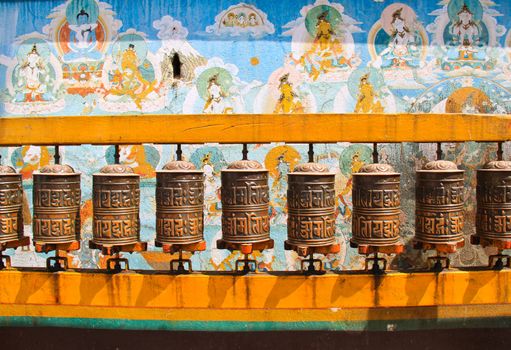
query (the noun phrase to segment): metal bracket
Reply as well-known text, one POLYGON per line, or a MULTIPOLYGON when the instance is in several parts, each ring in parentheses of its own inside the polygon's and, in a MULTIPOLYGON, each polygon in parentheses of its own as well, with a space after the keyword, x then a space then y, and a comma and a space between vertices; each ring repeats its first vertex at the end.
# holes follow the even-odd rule
POLYGON ((9 255, 5 255, 0 253, 0 270, 9 269, 11 268, 11 258, 9 255))
POLYGON ((489 255, 489 266, 490 267, 494 270, 501 270, 505 267, 510 268, 511 266, 511 256, 503 254, 497 254, 493 255, 489 255))
POLYGON ((369 271, 369 263, 372 262, 372 267, 370 271, 375 275, 384 274, 387 268, 387 259, 378 257, 377 253, 375 253, 373 257, 366 257, 365 262, 365 271, 369 271))
POLYGON ((129 270, 129 263, 127 258, 120 258, 119 256, 107 259, 106 263, 107 267, 107 271, 111 273, 118 273, 120 272, 129 270), (112 263, 114 263, 113 267, 112 268, 112 263), (123 265, 123 264, 120 263, 124 263, 124 268, 123 265))
POLYGON ((432 257, 428 257, 428 266, 430 270, 436 272, 440 272, 445 269, 449 269, 450 267, 450 260, 448 257, 440 256, 436 256, 432 257))
POLYGON ((250 259, 249 259, 247 253, 244 258, 236 260, 235 265, 235 273, 244 275, 249 273, 252 272, 256 272, 257 262, 256 260, 250 259), (240 266, 242 266, 242 269, 240 269, 240 266))
POLYGON ((171 273, 180 274, 188 274, 192 272, 192 264, 190 259, 184 259, 180 258, 178 259, 174 259, 170 261, 170 269, 171 273), (185 269, 185 264, 188 268, 189 269, 185 269))
POLYGON ((46 260, 46 267, 48 271, 53 272, 64 271, 68 269, 68 261, 67 257, 63 257, 57 255, 53 257, 48 257, 46 260))
POLYGON ((313 253, 309 254, 309 259, 307 259, 301 260, 300 264, 301 270, 302 271, 304 275, 322 275, 326 273, 326 272, 323 268, 323 262, 319 259, 314 259, 312 254, 313 253), (319 268, 317 270, 315 264, 317 263, 319 264, 319 268), (308 265, 307 268, 306 267, 305 269, 306 265, 308 265))

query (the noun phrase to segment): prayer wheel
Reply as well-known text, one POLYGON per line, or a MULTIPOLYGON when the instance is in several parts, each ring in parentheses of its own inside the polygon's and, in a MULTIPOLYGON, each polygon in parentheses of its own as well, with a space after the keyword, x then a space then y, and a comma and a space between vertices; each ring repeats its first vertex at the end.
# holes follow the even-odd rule
POLYGON ((287 249, 293 247, 321 247, 330 246, 335 243, 335 174, 330 172, 326 166, 316 163, 306 163, 296 166, 293 172, 288 174, 288 189, 287 193, 288 201, 288 238, 285 244, 287 249))
POLYGON ((477 203, 476 234, 477 238, 486 240, 490 242, 500 241, 501 242, 511 242, 511 161, 491 161, 483 166, 483 168, 477 170, 477 187, 476 191, 477 203))
POLYGON ((245 160, 240 160, 229 165, 227 169, 222 170, 221 175, 222 230, 222 239, 216 244, 220 249, 245 244, 253 244, 272 241, 270 237, 269 212, 269 201, 268 170, 264 169, 261 164, 255 161, 245 160))
POLYGON ((0 165, 0 244, 16 241, 23 238, 23 216, 22 212, 23 200, 22 176, 15 171, 12 167, 0 165))
POLYGON ((463 230, 465 217, 464 208, 464 171, 457 168, 456 164, 452 162, 443 160, 436 160, 426 164, 423 169, 417 171, 416 182, 416 218, 415 227, 416 231, 415 240, 419 243, 433 248, 438 245, 459 246, 464 242, 463 230))
POLYGON ((115 164, 103 167, 100 172, 93 175, 93 236, 92 243, 98 246, 118 246, 139 243, 140 233, 139 208, 140 204, 140 176, 134 172, 130 166, 115 164))
POLYGON ((400 174, 395 171, 392 166, 385 164, 375 164, 364 165, 358 172, 353 174, 353 182, 352 195, 353 201, 352 234, 351 242, 352 246, 384 247, 395 246, 400 243, 400 174))
POLYGON ((160 246, 166 244, 170 245, 175 244, 183 245, 197 243, 203 241, 204 175, 202 170, 197 170, 192 163, 184 161, 172 161, 164 166, 162 170, 157 172, 156 197, 156 244, 160 246))
POLYGON ((73 168, 67 165, 63 165, 55 164, 46 166, 33 174, 33 239, 35 244, 48 244, 71 243, 76 241, 80 241, 80 205, 81 201, 80 174, 75 172, 73 168))

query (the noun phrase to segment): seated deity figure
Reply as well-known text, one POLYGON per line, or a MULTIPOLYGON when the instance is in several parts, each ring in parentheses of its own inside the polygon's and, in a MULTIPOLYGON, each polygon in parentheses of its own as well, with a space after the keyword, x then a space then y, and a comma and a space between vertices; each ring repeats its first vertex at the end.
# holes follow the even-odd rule
POLYGON ((249 26, 258 26, 259 24, 257 20, 256 15, 255 13, 250 13, 248 22, 249 24, 249 26))
POLYGON ((76 15, 76 24, 69 24, 70 34, 70 40, 68 46, 71 51, 64 55, 64 60, 69 61, 80 59, 84 59, 97 60, 101 59, 102 55, 97 49, 96 29, 98 25, 97 23, 91 23, 89 14, 83 9, 76 15))
POLYGON ((303 66, 313 81, 318 79, 322 74, 326 74, 339 69, 348 69, 352 63, 350 58, 346 57, 343 45, 341 41, 341 37, 337 35, 328 19, 329 9, 317 16, 316 33, 310 49, 303 53, 299 59, 291 58, 296 64, 303 66))
POLYGON ((202 112, 209 114, 218 114, 225 113, 231 109, 227 104, 225 100, 227 96, 220 85, 218 81, 218 73, 209 78, 207 90, 208 96, 204 107, 202 112))
POLYGON ((39 53, 35 43, 21 63, 19 69, 15 71, 16 83, 15 89, 16 91, 14 102, 28 102, 47 101, 52 99, 52 97, 48 85, 50 82, 50 78, 46 63, 39 53))
POLYGON ((235 25, 236 17, 234 13, 231 12, 227 14, 227 18, 223 20, 223 22, 224 26, 229 27, 234 27, 235 25))
POLYGON ((303 110, 302 105, 299 101, 295 101, 296 95, 293 90, 292 84, 289 81, 289 74, 285 74, 280 78, 280 82, 279 89, 281 94, 276 106, 274 113, 285 113, 283 114, 300 112, 303 110))
POLYGON ((450 34, 452 35, 452 39, 449 45, 448 54, 448 58, 452 60, 483 60, 485 57, 484 51, 479 49, 481 45, 479 41, 480 37, 480 29, 478 24, 474 20, 474 15, 465 3, 457 14, 458 20, 454 23, 453 23, 450 29, 450 34))
POLYGON ((382 68, 414 68, 418 67, 420 63, 419 56, 419 51, 415 42, 415 35, 406 25, 405 21, 402 16, 402 8, 395 11, 392 16, 393 18, 391 24, 392 28, 392 32, 388 46, 380 55, 382 58, 382 68))
POLYGON ((374 89, 372 85, 369 81, 369 74, 365 74, 365 75, 361 77, 359 88, 359 94, 354 112, 357 113, 381 113, 384 111, 380 101, 379 102, 374 92, 374 89))
POLYGON ((239 13, 237 17, 237 25, 240 27, 245 28, 247 26, 248 22, 244 13, 239 13))
POLYGON ((331 45, 332 41, 332 35, 336 33, 332 29, 331 23, 327 20, 328 11, 324 11, 324 12, 320 14, 317 18, 318 20, 316 26, 316 36, 314 40, 314 47, 319 49, 320 51, 329 49, 331 45))
POLYGON ((149 83, 143 76, 139 68, 140 64, 133 44, 129 44, 128 48, 122 53, 121 60, 121 70, 117 69, 113 75, 113 87, 109 90, 107 95, 110 94, 121 96, 126 95, 131 97, 136 104, 137 108, 142 109, 142 102, 154 89, 155 81, 149 83))

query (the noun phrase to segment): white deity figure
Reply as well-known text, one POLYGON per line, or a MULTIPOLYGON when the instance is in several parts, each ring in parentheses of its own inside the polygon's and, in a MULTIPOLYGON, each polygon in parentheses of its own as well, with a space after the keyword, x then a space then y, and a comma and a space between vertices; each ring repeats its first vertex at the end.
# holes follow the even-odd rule
POLYGON ((71 29, 69 47, 72 50, 64 56, 64 59, 69 61, 72 60, 87 58, 95 60, 101 59, 101 53, 96 49, 97 43, 95 31, 98 25, 97 23, 91 23, 89 14, 83 9, 76 16, 76 24, 69 24, 70 31, 71 29))
POLYGON ((31 51, 27 54, 25 59, 23 60, 17 73, 17 87, 16 91, 15 102, 28 102, 45 101, 49 99, 48 91, 48 87, 47 85, 50 79, 44 61, 38 52, 36 44, 34 44, 31 51))
POLYGON ((243 13, 239 13, 237 17, 238 26, 242 27, 243 28, 247 26, 247 22, 246 15, 243 13))
POLYGON ((418 67, 420 63, 419 60, 419 54, 417 46, 415 42, 415 33, 407 27, 404 19, 402 16, 402 8, 392 13, 392 23, 391 21, 392 33, 388 46, 385 50, 381 52, 380 56, 382 56, 382 67, 386 68, 389 67, 418 67))
POLYGON ((203 112, 209 114, 216 114, 225 113, 227 108, 226 104, 224 100, 226 96, 218 82, 218 75, 213 75, 208 82, 209 82, 207 90, 208 94, 208 98, 204 107, 203 112))
POLYGON ((464 5, 457 14, 457 20, 452 25, 450 29, 450 33, 452 36, 451 47, 448 53, 449 60, 481 60, 485 58, 484 50, 480 50, 480 36, 481 32, 477 23, 475 22, 473 13, 472 13, 465 3, 464 5))
POLYGON ((467 46, 471 46, 478 43, 477 42, 479 34, 479 29, 477 25, 473 20, 473 15, 465 3, 465 5, 462 8, 458 13, 458 21, 451 27, 451 33, 454 37, 456 41, 457 39, 461 45, 467 46))

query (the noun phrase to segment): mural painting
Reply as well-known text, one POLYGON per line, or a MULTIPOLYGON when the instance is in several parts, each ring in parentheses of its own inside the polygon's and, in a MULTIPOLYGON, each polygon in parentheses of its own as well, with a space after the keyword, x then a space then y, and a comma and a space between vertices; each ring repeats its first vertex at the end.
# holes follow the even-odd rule
MULTIPOLYGON (((511 2, 485 0, 357 1, 303 0, 282 4, 264 0, 247 3, 233 1, 192 4, 182 1, 159 1, 148 12, 138 4, 128 7, 120 0, 70 0, 63 2, 0 2, 0 15, 9 26, 0 40, 0 116, 84 115, 161 114, 213 114, 268 113, 289 114, 289 118, 300 118, 299 113, 486 113, 507 114, 511 112, 511 31, 508 27, 511 2)), ((307 145, 249 145, 249 155, 270 169, 270 214, 275 248, 256 257, 261 270, 298 269, 300 257, 282 249, 286 234, 286 201, 287 175, 298 163, 307 160, 307 145)), ((183 145, 183 156, 205 172, 206 241, 211 250, 192 256, 194 264, 204 269, 230 270, 239 254, 217 249, 216 241, 220 236, 220 170, 241 156, 240 145, 183 145)), ((351 201, 352 173, 371 160, 371 145, 315 145, 315 160, 328 165, 336 175, 337 235, 342 245, 341 253, 324 257, 324 264, 335 269, 358 268, 362 262, 347 244, 351 233, 351 201)), ((174 158, 175 145, 122 145, 120 162, 132 166, 141 177, 142 207, 142 238, 149 242, 149 252, 130 255, 130 265, 138 268, 165 268, 170 257, 159 254, 154 246, 154 201, 155 171, 174 158)), ((104 165, 113 163, 113 147, 83 146, 61 148, 62 159, 82 173, 82 220, 85 241, 91 225, 91 176, 104 165)), ((433 144, 379 145, 380 156, 403 173, 403 193, 413 196, 413 170, 435 156, 433 144)), ((31 196, 32 172, 52 161, 53 147, 25 146, 0 150, 2 163, 13 165, 22 173, 27 197, 31 196)), ((467 170, 467 183, 474 185, 474 169, 495 155, 493 145, 467 143, 449 146, 445 155, 467 170)), ((104 256, 83 248, 73 255, 72 265, 87 267, 104 266, 104 256)), ((478 248, 463 248, 455 260, 458 265, 469 265, 484 261, 487 252, 478 248)), ((31 251, 16 252, 15 265, 42 265, 45 259, 31 251)), ((423 262, 419 255, 411 251, 391 263, 404 267, 423 262)), ((403 217, 408 219, 402 231, 408 241, 413 229, 411 205, 403 206, 403 217)), ((468 214, 475 209, 473 194, 469 194, 468 214)))

